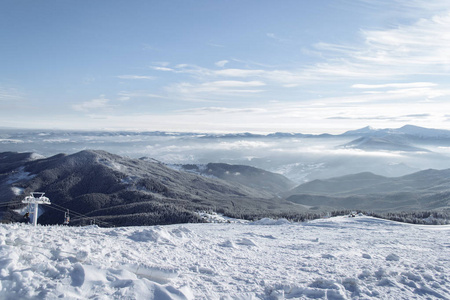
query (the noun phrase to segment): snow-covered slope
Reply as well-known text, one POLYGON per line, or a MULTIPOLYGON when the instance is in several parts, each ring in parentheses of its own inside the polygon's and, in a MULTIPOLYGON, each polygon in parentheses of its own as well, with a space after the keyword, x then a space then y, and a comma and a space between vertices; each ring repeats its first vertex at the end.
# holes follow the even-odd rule
POLYGON ((27 225, 0 225, 0 299, 7 299, 450 299, 450 226, 414 226, 365 217, 348 218, 338 217, 304 223, 260 222, 245 224, 196 224, 143 227, 114 228, 45 226, 32 227, 27 225))

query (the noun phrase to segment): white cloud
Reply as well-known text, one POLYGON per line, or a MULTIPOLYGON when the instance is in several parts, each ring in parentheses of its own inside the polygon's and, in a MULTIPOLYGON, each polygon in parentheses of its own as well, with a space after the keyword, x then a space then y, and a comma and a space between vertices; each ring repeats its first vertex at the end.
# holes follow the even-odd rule
POLYGON ((218 61, 214 64, 219 67, 224 67, 225 65, 229 63, 229 61, 227 60, 220 60, 222 61, 218 61))
POLYGON ((363 89, 373 89, 394 88, 417 88, 432 87, 437 86, 437 84, 429 82, 414 82, 410 83, 399 83, 379 84, 356 84, 352 85, 352 88, 363 89))
POLYGON ((202 108, 197 108, 181 110, 177 111, 180 113, 195 114, 208 114, 212 113, 229 114, 235 114, 244 113, 242 114, 251 113, 266 113, 267 111, 266 109, 262 108, 238 108, 216 107, 200 107, 202 108))
POLYGON ((258 81, 247 81, 225 80, 221 81, 214 81, 199 83, 182 82, 165 87, 167 93, 173 98, 187 101, 202 102, 209 102, 219 100, 226 96, 242 97, 244 96, 248 97, 249 94, 254 94, 263 92, 264 90, 257 88, 264 86, 265 83, 258 81))
POLYGON ((315 45, 318 50, 323 50, 336 54, 341 58, 335 62, 331 59, 327 62, 312 66, 307 70, 312 74, 319 74, 331 76, 360 77, 367 79, 378 77, 390 78, 402 76, 439 74, 448 76, 450 69, 450 8, 440 14, 428 19, 421 19, 412 24, 399 26, 392 29, 380 30, 361 30, 364 41, 363 47, 348 47, 323 43, 315 45))
POLYGON ((77 111, 88 112, 103 110, 111 108, 109 104, 110 100, 106 99, 104 95, 102 95, 98 98, 92 100, 83 102, 84 103, 76 104, 72 105, 72 108, 77 111))
POLYGON ((139 80, 143 80, 141 79, 148 80, 152 80, 156 78, 153 76, 149 76, 133 75, 120 75, 116 77, 122 79, 139 80))
POLYGON ((262 70, 258 70, 240 69, 225 69, 223 70, 219 70, 212 73, 219 76, 238 77, 245 77, 243 78, 256 76, 257 77, 262 75, 266 73, 266 71, 262 70))
MULTIPOLYGON (((406 119, 398 116, 410 115, 410 121, 425 119, 418 116, 428 114, 429 118, 442 119, 442 104, 446 107, 444 98, 450 96, 450 88, 445 82, 445 77, 450 75, 450 7, 448 1, 438 0, 434 2, 418 0, 394 0, 397 6, 408 7, 408 16, 402 15, 395 19, 407 19, 406 25, 392 25, 384 29, 364 29, 359 31, 360 44, 350 44, 316 43, 313 50, 315 62, 280 66, 256 65, 233 59, 233 64, 239 67, 227 68, 228 61, 218 61, 210 68, 187 64, 156 66, 153 70, 164 71, 185 75, 182 80, 166 85, 164 90, 171 99, 180 99, 194 101, 229 102, 240 101, 240 108, 224 108, 212 107, 180 111, 195 114, 214 115, 219 123, 226 123, 226 115, 243 116, 242 124, 252 122, 254 127, 258 125, 275 128, 276 124, 270 122, 276 120, 281 127, 289 128, 289 123, 298 128, 302 126, 310 127, 314 124, 341 114, 345 117, 361 116, 361 124, 368 121, 393 123, 406 119), (245 114, 241 101, 246 101, 249 107, 255 107, 257 102, 266 104, 275 97, 280 103, 270 103, 271 116, 262 111, 251 110, 245 114), (303 104, 300 106, 291 105, 295 102, 303 104), (409 14, 409 10, 414 10, 415 14, 409 14)), ((269 32, 267 38, 278 39, 276 34, 269 32)), ((351 127, 357 126, 351 122, 355 120, 348 118, 351 127)), ((204 122, 210 125, 214 118, 204 122)))
MULTIPOLYGON (((269 81, 285 85, 289 87, 297 86, 303 84, 311 78, 309 74, 305 74, 300 70, 277 70, 253 69, 229 68, 218 70, 210 69, 188 64, 180 64, 172 68, 166 68, 154 67, 155 70, 168 71, 181 74, 189 74, 203 81, 211 81, 211 79, 228 78, 256 79, 269 81)), ((316 76, 316 79, 321 77, 316 76)))
POLYGON ((174 69, 166 67, 167 66, 152 66, 149 68, 151 68, 158 71, 174 71, 174 69))
POLYGON ((280 42, 285 42, 289 40, 285 39, 279 37, 273 33, 265 33, 267 34, 265 35, 271 39, 273 39, 280 42))
POLYGON ((423 19, 410 26, 403 26, 390 30, 367 31, 364 33, 368 49, 356 57, 361 60, 385 65, 396 66, 407 66, 414 69, 416 73, 437 73, 442 72, 442 68, 447 69, 450 62, 450 12, 428 19, 423 19))
POLYGON ((9 88, 1 87, 0 85, 0 101, 15 100, 17 100, 22 99, 23 95, 15 88, 9 88))
POLYGON ((263 86, 266 84, 260 81, 236 81, 228 80, 226 81, 221 81, 207 82, 202 84, 202 86, 216 88, 223 88, 234 87, 238 88, 243 87, 254 87, 263 86))
POLYGON ((118 93, 119 98, 118 99, 122 101, 126 101, 131 99, 134 98, 164 98, 164 96, 159 95, 145 92, 141 91, 136 91, 132 92, 126 91, 122 91, 118 93))
POLYGON ((118 100, 121 101, 129 101, 131 98, 132 97, 126 96, 119 96, 118 100))

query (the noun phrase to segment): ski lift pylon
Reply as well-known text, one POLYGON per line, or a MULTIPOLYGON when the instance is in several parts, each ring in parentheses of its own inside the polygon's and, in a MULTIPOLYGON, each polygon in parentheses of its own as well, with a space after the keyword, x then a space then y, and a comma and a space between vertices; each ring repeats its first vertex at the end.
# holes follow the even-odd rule
POLYGON ((69 209, 67 209, 67 211, 65 213, 64 219, 64 223, 62 224, 67 225, 68 225, 70 221, 69 209))
POLYGON ((26 196, 24 200, 22 200, 22 203, 26 203, 29 205, 33 204, 34 206, 33 221, 33 225, 37 227, 38 209, 38 205, 40 204, 44 204, 49 205, 51 204, 49 198, 48 198, 44 196, 45 192, 32 192, 31 191, 30 196, 26 196))

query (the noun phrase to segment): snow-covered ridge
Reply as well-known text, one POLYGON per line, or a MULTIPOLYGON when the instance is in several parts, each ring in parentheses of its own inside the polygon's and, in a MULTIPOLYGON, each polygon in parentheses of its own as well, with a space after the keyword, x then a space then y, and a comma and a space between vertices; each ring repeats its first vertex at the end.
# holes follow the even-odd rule
POLYGON ((263 226, 240 224, 193 224, 164 226, 101 228, 94 226, 81 227, 10 225, 0 225, 0 299, 297 299, 450 299, 450 261, 449 256, 450 226, 417 226, 364 217, 338 217, 302 223, 289 223, 273 226, 261 222, 263 226))

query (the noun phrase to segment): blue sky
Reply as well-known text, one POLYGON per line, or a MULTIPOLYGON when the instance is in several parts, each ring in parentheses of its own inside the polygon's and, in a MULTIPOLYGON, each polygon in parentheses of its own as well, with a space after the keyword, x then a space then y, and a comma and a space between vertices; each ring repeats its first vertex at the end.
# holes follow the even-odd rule
POLYGON ((376 127, 399 127, 406 124, 450 129, 450 2, 446 0, 427 1, 419 0, 372 1, 368 0, 266 1, 241 0, 217 1, 135 1, 1 0, 0 8, 0 127, 81 129, 194 131, 199 132, 271 132, 336 133, 369 125, 376 127))

